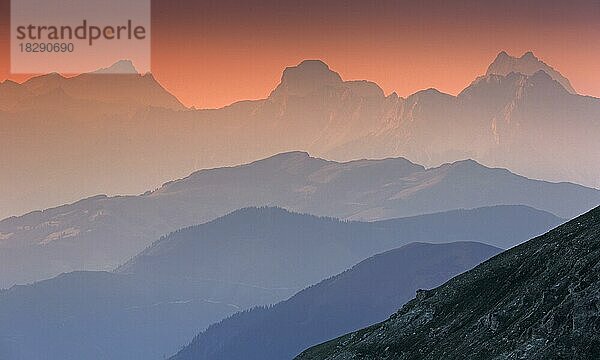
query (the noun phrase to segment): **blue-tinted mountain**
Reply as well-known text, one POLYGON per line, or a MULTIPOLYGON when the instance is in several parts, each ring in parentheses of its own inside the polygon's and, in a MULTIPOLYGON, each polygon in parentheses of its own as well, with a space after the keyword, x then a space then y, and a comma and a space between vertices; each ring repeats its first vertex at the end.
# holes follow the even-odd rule
POLYGON ((189 339, 191 332, 201 330, 209 324, 217 321, 244 307, 270 301, 273 292, 261 299, 259 289, 253 289, 245 299, 250 302, 243 304, 244 290, 231 285, 230 291, 239 293, 238 304, 224 302, 205 289, 214 285, 200 280, 186 282, 182 280, 174 284, 158 281, 145 281, 141 279, 105 272, 73 272, 27 286, 14 286, 0 294, 0 359, 16 360, 135 359, 161 359, 177 350, 179 339, 189 339))
POLYGON ((473 208, 504 204, 522 204, 555 214, 563 218, 572 218, 600 204, 600 191, 568 183, 551 183, 528 179, 505 170, 485 167, 473 161, 461 161, 429 169, 402 158, 378 160, 363 160, 341 163, 311 157, 305 152, 290 152, 240 166, 198 171, 183 179, 167 183, 158 189, 138 196, 93 197, 70 204, 0 221, 0 287, 52 277, 72 270, 111 270, 141 251, 161 236, 175 230, 215 219, 237 209, 252 206, 279 206, 293 211, 353 220, 381 220, 465 208, 473 208), (23 268, 23 264, 37 264, 30 267, 23 268))
POLYGON ((278 208, 248 208, 237 211, 206 224, 180 230, 160 240, 117 269, 118 273, 146 275, 150 273, 161 278, 178 279, 182 277, 205 278, 226 283, 239 283, 262 288, 299 290, 344 270, 369 256, 416 241, 435 243, 453 241, 477 241, 503 248, 509 248, 560 223, 560 219, 548 213, 521 206, 497 206, 470 210, 460 210, 421 216, 373 222, 350 222, 297 214, 278 208))
POLYGON ((536 234, 541 234, 562 221, 551 214, 522 206, 498 206, 489 208, 453 211, 446 213, 369 223, 343 221, 293 213, 277 208, 250 208, 237 211, 208 223, 183 229, 162 238, 114 272, 74 272, 30 285, 12 287, 0 294, 0 355, 10 353, 9 359, 44 360, 96 359, 159 359, 164 355, 172 355, 209 325, 241 310, 282 301, 304 288, 343 271, 371 256, 415 241, 442 242, 473 240, 505 246, 517 244, 536 234))
POLYGON ((194 339, 191 344, 174 356, 172 360, 226 360, 230 359, 263 360, 291 359, 307 347, 386 319, 400 306, 413 297, 416 290, 435 288, 452 277, 469 269, 501 251, 491 246, 473 242, 458 242, 445 244, 414 243, 375 256, 361 262, 345 272, 323 281, 300 292, 289 299, 270 307, 262 307, 239 313, 210 327, 194 339))
POLYGON ((589 212, 543 235, 505 252, 491 259, 435 289, 421 292, 387 320, 312 348, 298 356, 298 360, 369 359, 416 359, 532 359, 596 359, 600 353, 600 299, 600 207, 589 212))

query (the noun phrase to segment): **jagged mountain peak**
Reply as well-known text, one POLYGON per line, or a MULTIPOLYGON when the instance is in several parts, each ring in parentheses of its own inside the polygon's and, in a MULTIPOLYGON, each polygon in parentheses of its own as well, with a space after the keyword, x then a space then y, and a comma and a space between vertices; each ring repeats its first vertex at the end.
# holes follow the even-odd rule
POLYGON ((533 53, 532 51, 529 51, 525 53, 521 56, 521 59, 530 60, 539 60, 533 53))
POLYGON ((138 72, 131 60, 120 60, 108 67, 99 69, 90 74, 138 74, 138 72))
POLYGON ((176 110, 184 110, 185 106, 173 95, 169 92, 149 73, 142 75, 138 73, 131 61, 127 60, 121 60, 109 67, 89 73, 84 73, 70 78, 57 73, 52 73, 34 77, 24 82, 22 86, 34 95, 39 95, 47 93, 58 87, 62 88, 68 96, 74 99, 94 101, 106 104, 124 104, 128 106, 159 107, 176 110))
POLYGON ((511 72, 505 75, 495 74, 488 74, 477 78, 466 88, 458 95, 458 99, 477 99, 480 101, 495 101, 499 99, 504 99, 507 101, 512 101, 516 98, 521 98, 526 94, 536 93, 539 94, 553 94, 557 96, 561 96, 569 93, 559 81, 554 78, 545 70, 541 69, 529 75, 524 74, 520 72, 511 72))
POLYGON ((501 51, 486 71, 486 75, 499 75, 506 76, 512 73, 519 73, 530 76, 541 70, 548 74, 553 79, 560 83, 568 92, 575 94, 577 93, 573 88, 569 80, 552 67, 535 56, 533 52, 529 51, 525 53, 519 58, 509 55, 506 51, 501 51))

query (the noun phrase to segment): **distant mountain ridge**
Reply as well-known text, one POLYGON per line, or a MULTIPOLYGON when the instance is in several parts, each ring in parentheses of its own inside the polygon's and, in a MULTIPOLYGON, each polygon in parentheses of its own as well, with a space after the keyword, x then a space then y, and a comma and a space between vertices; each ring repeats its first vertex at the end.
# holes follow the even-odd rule
POLYGON ((295 211, 354 220, 380 220, 463 208, 467 209, 495 205, 522 204, 553 213, 563 218, 570 218, 586 211, 600 203, 600 191, 566 183, 556 184, 526 179, 503 169, 490 169, 472 161, 463 161, 428 169, 404 159, 368 160, 340 163, 312 157, 302 152, 290 152, 236 167, 198 171, 183 179, 167 183, 159 189, 137 196, 110 197, 97 196, 66 205, 0 221, 0 287, 42 279, 73 270, 111 270, 146 247, 154 240, 170 231, 215 219, 237 209, 250 206, 279 206, 295 211), (36 263, 36 269, 23 269, 23 263, 36 263))
POLYGON ((262 307, 239 313, 212 326, 194 339, 192 343, 178 353, 172 360, 225 360, 234 359, 257 360, 271 360, 290 359, 307 347, 385 319, 401 305, 413 297, 416 290, 436 287, 453 276, 469 269, 501 251, 500 249, 478 243, 458 242, 445 244, 413 243, 375 256, 363 261, 342 273, 303 290, 287 300, 267 308, 262 307))
POLYGON ((377 84, 367 81, 345 81, 323 61, 307 60, 286 69, 278 85, 266 99, 238 102, 220 109, 202 110, 186 109, 148 74, 103 75, 87 74, 67 79, 55 74, 33 78, 23 85, 7 82, 0 85, 0 140, 10 151, 0 153, 0 198, 0 217, 46 208, 99 193, 118 194, 141 193, 171 179, 185 176, 198 169, 236 165, 282 152, 305 150, 317 156, 338 161, 401 156, 428 167, 470 158, 491 167, 502 167, 531 178, 553 181, 570 181, 600 189, 600 161, 595 140, 600 136, 600 100, 571 93, 560 84, 560 78, 547 68, 531 73, 529 67, 519 74, 516 64, 507 75, 488 74, 478 79, 456 97, 433 89, 424 90, 403 98, 394 93, 386 95, 377 84))
POLYGON ((385 359, 532 359, 595 359, 600 351, 598 294, 600 290, 599 264, 600 256, 600 207, 589 212, 543 235, 499 255, 431 291, 423 291, 386 321, 330 341, 307 350, 297 357, 298 360, 385 359))
MULTIPOLYGON (((45 94, 57 89, 61 89, 71 98, 75 100, 85 100, 107 104, 126 105, 132 107, 144 107, 149 106, 160 107, 173 110, 184 110, 185 108, 174 96, 166 91, 154 78, 151 74, 138 74, 131 62, 121 61, 108 68, 99 70, 95 72, 82 74, 72 77, 65 77, 57 73, 34 77, 21 84, 10 82, 9 86, 16 87, 19 94, 13 97, 7 96, 3 99, 4 104, 0 110, 13 112, 20 110, 26 99, 45 94)), ((7 86, 3 83, 0 88, 7 86)))

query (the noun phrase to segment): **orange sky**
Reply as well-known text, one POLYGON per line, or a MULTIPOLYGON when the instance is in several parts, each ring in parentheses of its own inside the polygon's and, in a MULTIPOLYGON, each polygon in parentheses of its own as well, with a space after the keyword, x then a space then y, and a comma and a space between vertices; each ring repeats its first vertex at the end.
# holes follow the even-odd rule
MULTIPOLYGON (((200 2, 188 0, 155 0, 153 4, 152 51, 152 68, 156 78, 186 105, 200 107, 219 107, 237 100, 263 98, 276 86, 284 68, 308 58, 322 59, 346 79, 366 79, 376 81, 387 93, 395 91, 403 97, 424 88, 434 87, 442 91, 456 94, 483 72, 501 49, 518 56, 529 50, 569 78, 578 92, 600 97, 600 7, 600 2, 593 0, 556 1, 552 0, 509 0, 505 1, 475 0, 366 1, 350 0, 259 1, 205 0, 200 2)), ((8 0, 0 1, 0 81, 9 78, 20 81, 25 77, 10 76, 8 46, 8 0)))

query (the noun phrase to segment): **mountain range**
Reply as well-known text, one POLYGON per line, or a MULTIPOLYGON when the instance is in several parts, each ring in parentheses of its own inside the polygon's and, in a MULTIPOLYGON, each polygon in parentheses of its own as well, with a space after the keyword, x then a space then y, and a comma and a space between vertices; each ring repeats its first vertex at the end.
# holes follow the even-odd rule
POLYGON ((59 111, 62 104, 52 104, 46 101, 53 96, 62 98, 68 106, 75 103, 87 103, 99 106, 104 106, 104 110, 109 113, 119 110, 143 108, 147 106, 165 108, 173 110, 184 110, 185 108, 175 97, 167 92, 154 78, 151 74, 142 75, 137 73, 136 69, 130 61, 121 61, 108 68, 102 69, 95 72, 71 77, 65 77, 56 73, 34 77, 20 84, 8 80, 0 85, 0 110, 7 112, 23 112, 39 110, 52 110, 59 111))
POLYGON ((294 211, 351 220, 377 220, 411 216, 463 208, 467 209, 495 205, 525 205, 555 214, 568 220, 600 204, 600 191, 568 183, 551 183, 523 178, 504 169, 487 168, 473 161, 462 161, 428 169, 404 159, 364 160, 341 163, 311 157, 304 152, 290 152, 240 166, 198 171, 185 178, 167 183, 157 189, 138 196, 97 196, 66 205, 0 221, 0 287, 31 282, 75 270, 111 270, 135 255, 161 236, 175 230, 215 219, 237 209, 250 206, 280 206, 294 211), (33 268, 25 264, 37 264, 33 268))
POLYGON ((387 320, 312 348, 299 355, 297 360, 312 359, 326 360, 343 359, 520 359, 595 359, 600 352, 599 326, 600 290, 600 207, 589 212, 543 235, 498 255, 469 271, 430 291, 419 291, 416 297, 387 320))
MULTIPOLYGON (((69 79, 56 74, 43 75, 21 84, 8 81, 0 84, 0 140, 9 151, 0 152, 1 217, 54 206, 100 193, 117 194, 137 194, 174 178, 183 177, 197 169, 235 165, 287 151, 304 150, 318 156, 338 161, 401 156, 429 167, 469 158, 491 167, 502 167, 532 178, 554 181, 570 181, 593 187, 600 187, 600 156, 596 148, 596 140, 600 134, 600 99, 576 94, 565 77, 530 53, 518 58, 501 53, 484 74, 455 97, 430 88, 403 98, 394 93, 386 95, 377 84, 367 81, 345 81, 322 61, 308 60, 284 70, 280 83, 266 99, 238 102, 220 109, 200 110, 186 109, 149 74, 83 74, 69 79)), ((118 67, 129 66, 119 62, 118 67)))
MULTIPOLYGON (((414 241, 445 242, 468 240, 509 247, 548 230, 563 221, 551 214, 522 206, 498 206, 374 222, 353 222, 293 213, 277 208, 246 208, 204 224, 182 229, 162 238, 113 272, 74 272, 31 284, 14 286, 0 293, 0 357, 13 360, 124 359, 155 359, 174 354, 197 334, 212 324, 238 311, 282 301, 308 286, 334 275, 375 254, 402 246, 414 241)), ((428 286, 446 279, 480 260, 486 253, 471 248, 496 249, 486 245, 468 246, 450 246, 457 251, 440 251, 444 246, 431 248, 443 258, 429 257, 432 267, 424 268, 423 281, 409 286, 428 286)), ((363 325, 361 321, 380 320, 371 316, 351 323, 363 325)), ((389 304, 381 309, 391 309, 389 304)))
POLYGON ((270 307, 261 307, 238 313, 219 323, 211 326, 204 332, 196 337, 191 344, 174 356, 172 360, 227 360, 234 359, 257 360, 270 360, 291 359, 307 347, 386 319, 400 306, 413 297, 416 290, 434 288, 450 278, 471 268, 501 251, 497 248, 474 242, 458 242, 445 244, 413 243, 369 258, 342 273, 301 291, 289 299, 270 307))

